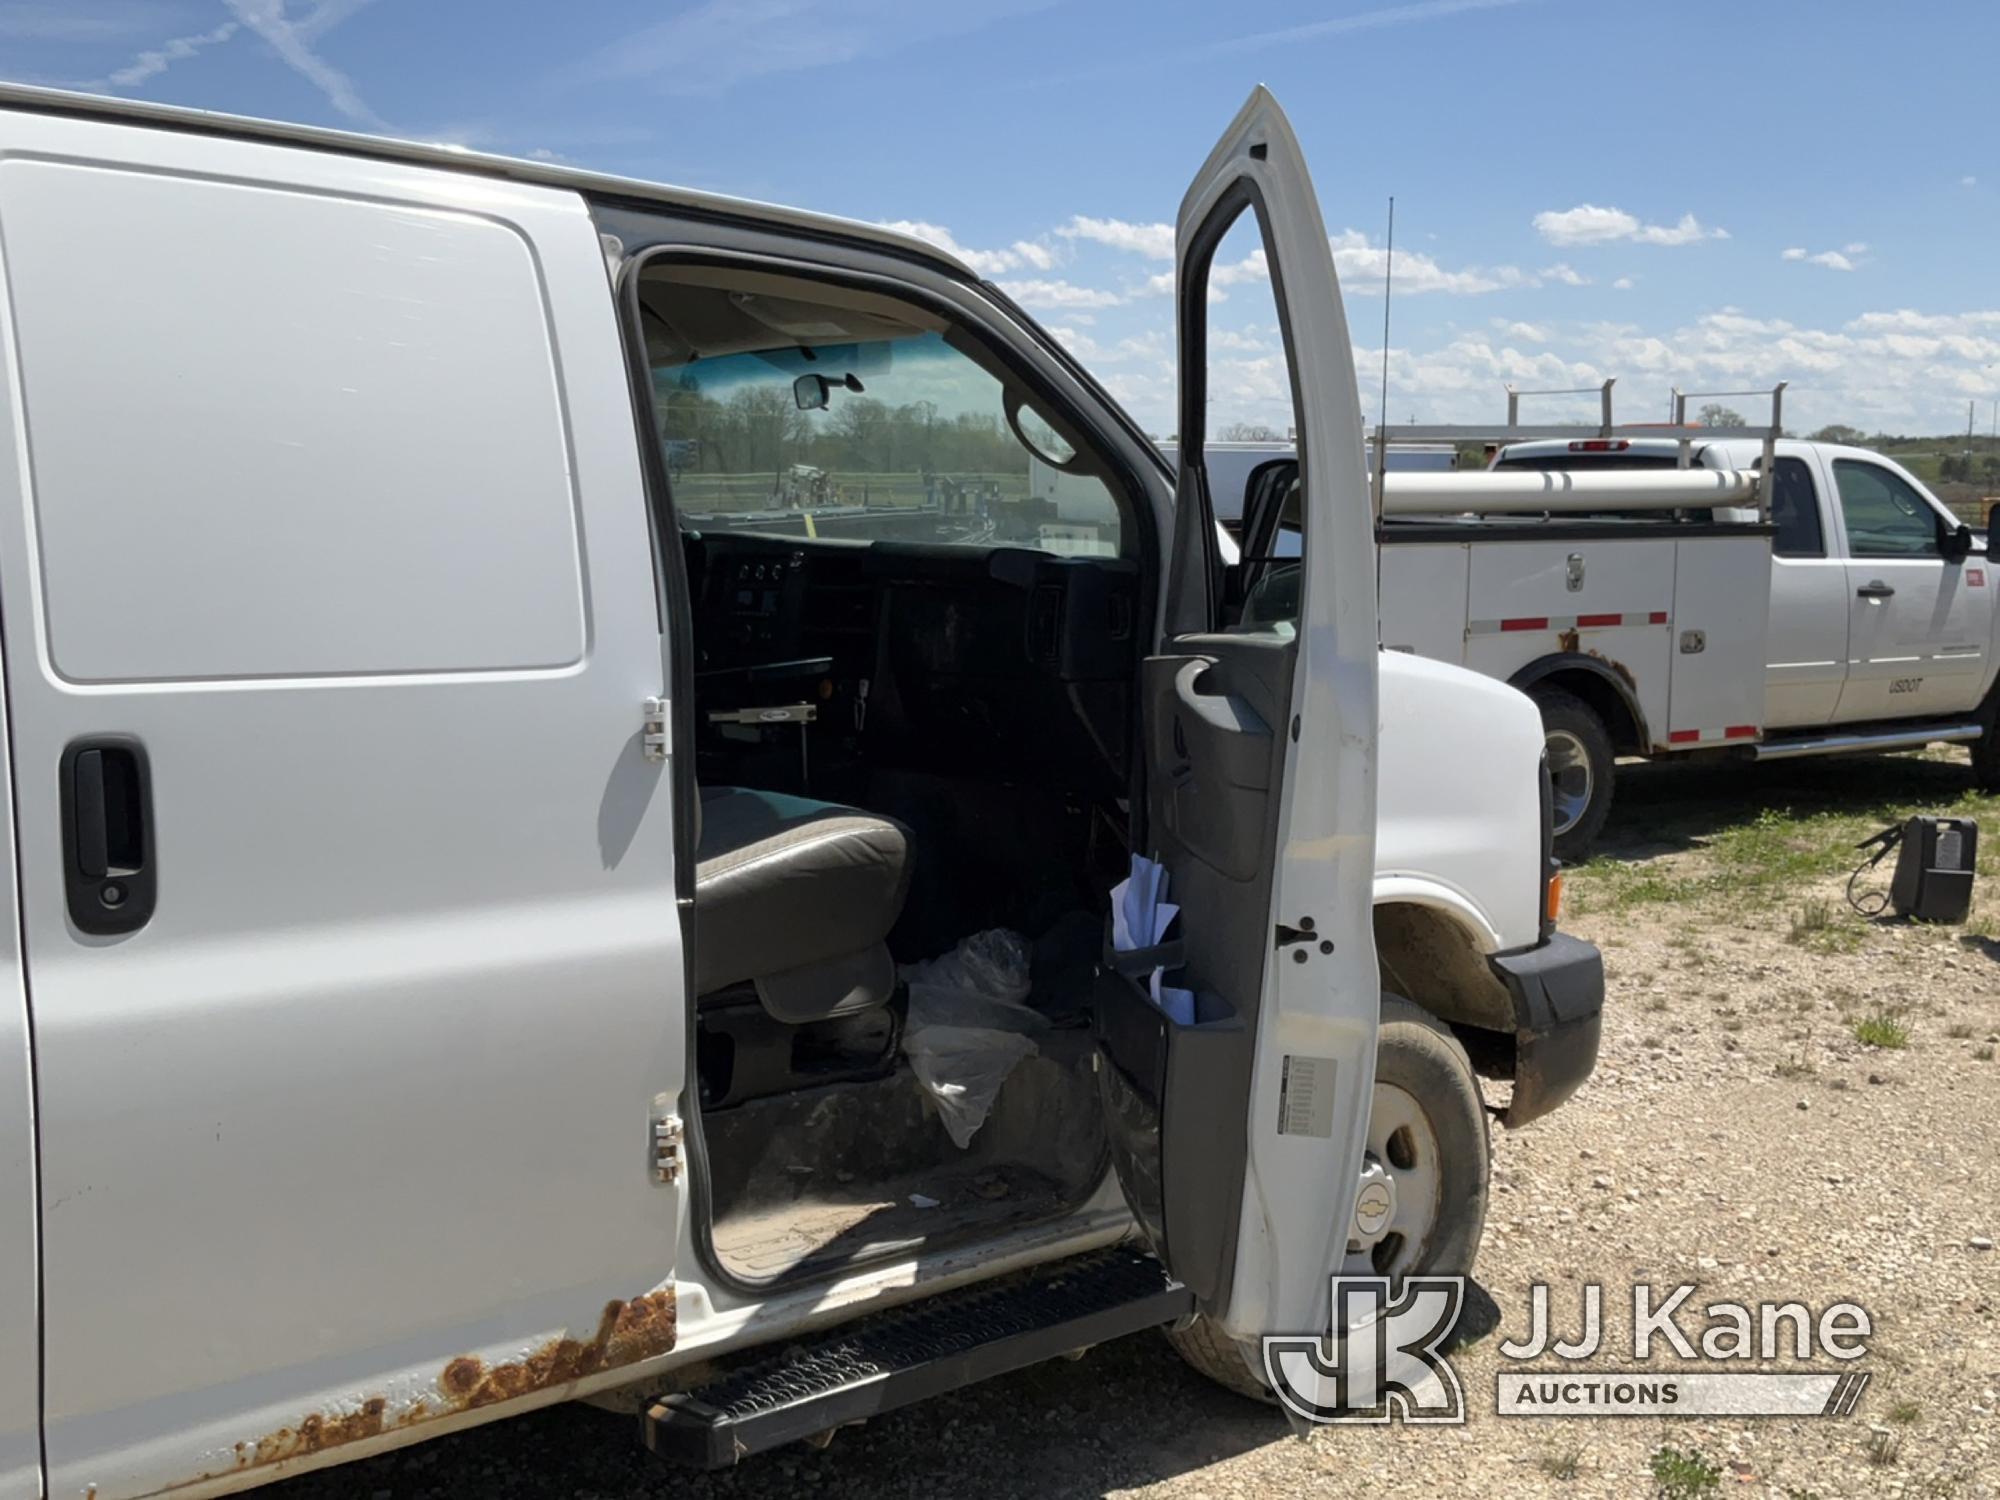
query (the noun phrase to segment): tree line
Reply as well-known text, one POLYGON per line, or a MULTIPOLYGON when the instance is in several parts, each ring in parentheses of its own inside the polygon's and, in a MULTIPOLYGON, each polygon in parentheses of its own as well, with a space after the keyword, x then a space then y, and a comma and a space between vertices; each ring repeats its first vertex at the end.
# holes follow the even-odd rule
POLYGON ((926 399, 896 405, 868 396, 838 393, 826 411, 802 411, 796 406, 789 383, 738 385, 721 398, 707 393, 686 371, 654 384, 658 428, 678 466, 686 471, 723 474, 774 473, 802 464, 834 473, 1026 473, 1029 455, 1005 425, 999 413, 944 413, 926 399))

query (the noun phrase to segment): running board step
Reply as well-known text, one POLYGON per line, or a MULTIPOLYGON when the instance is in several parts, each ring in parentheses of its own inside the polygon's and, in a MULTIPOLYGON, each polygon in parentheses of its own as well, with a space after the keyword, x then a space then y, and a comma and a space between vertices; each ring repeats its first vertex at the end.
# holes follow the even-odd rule
POLYGON ((1877 751, 1917 748, 1936 742, 1966 741, 1978 738, 1982 731, 1977 723, 1959 721, 1923 724, 1884 726, 1878 729, 1860 729, 1843 733, 1814 735, 1785 739, 1767 739, 1755 746, 1755 760, 1762 761, 1855 751, 1877 751))
POLYGON ((1193 1311, 1192 1294, 1151 1257, 1128 1248, 1112 1247, 993 1282, 981 1283, 837 1328, 817 1344, 787 1346, 785 1354, 746 1366, 701 1389, 662 1397, 642 1417, 644 1441, 653 1452, 674 1462, 707 1469, 729 1467, 747 1456, 869 1418, 926 1397, 938 1395, 1134 1332, 1171 1323, 1193 1311))

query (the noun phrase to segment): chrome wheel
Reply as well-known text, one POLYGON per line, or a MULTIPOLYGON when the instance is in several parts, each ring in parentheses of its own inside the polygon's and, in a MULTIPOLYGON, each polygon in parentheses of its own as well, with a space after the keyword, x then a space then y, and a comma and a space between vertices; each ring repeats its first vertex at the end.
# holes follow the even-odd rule
POLYGON ((1551 729, 1546 732, 1547 765, 1553 793, 1554 832, 1559 837, 1577 826, 1590 806, 1594 790, 1594 777, 1587 747, 1577 735, 1566 729, 1551 729))
POLYGON ((1344 1275, 1403 1276, 1419 1266, 1439 1222, 1443 1176, 1439 1142, 1431 1121, 1415 1096, 1392 1083, 1375 1084, 1365 1155, 1350 1228, 1344 1275))

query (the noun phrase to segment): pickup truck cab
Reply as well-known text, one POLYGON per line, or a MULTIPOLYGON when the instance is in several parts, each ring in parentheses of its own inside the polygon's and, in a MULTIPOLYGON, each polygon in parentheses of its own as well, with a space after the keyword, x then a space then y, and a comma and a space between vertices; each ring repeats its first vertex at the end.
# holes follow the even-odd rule
MULTIPOLYGON (((1906 470, 1881 454, 1854 447, 1780 438, 1768 493, 1769 560, 1751 574, 1719 560, 1726 549, 1712 546, 1709 566, 1694 579, 1699 607, 1734 621, 1731 630, 1761 637, 1738 671, 1754 711, 1699 725, 1648 719, 1636 693, 1623 693, 1584 664, 1537 676, 1559 788, 1559 840, 1566 851, 1592 837, 1609 808, 1612 754, 1673 754, 1722 751, 1760 759, 1912 747, 1935 742, 1971 742, 1974 773, 1982 787, 2000 784, 2000 756, 1994 731, 1995 595, 1985 543, 1906 470), (1727 601, 1765 577, 1759 627, 1727 601)), ((1641 437, 1627 440, 1515 443, 1499 451, 1493 473, 1666 473, 1679 464, 1679 440, 1641 437)), ((1763 463, 1763 442, 1739 438, 1703 442, 1697 433, 1690 452, 1693 467, 1722 472, 1755 470, 1763 463)), ((1740 536, 1760 519, 1755 509, 1718 507, 1682 513, 1677 534, 1708 525, 1740 536)), ((1580 655, 1630 636, 1628 619, 1579 631, 1580 655)), ((1712 623, 1676 614, 1669 631, 1712 623)), ((1670 554, 1654 548, 1655 570, 1672 567, 1670 554)), ((1712 651, 1725 633, 1711 630, 1698 639, 1712 651)), ((1678 652, 1687 653, 1698 638, 1675 636, 1678 652)))
POLYGON ((0 644, 5 700, 0 892, 0 1496, 205 1497, 569 1398, 626 1402, 662 1454, 717 1465, 1012 1366, 1156 1326, 1218 1380, 1261 1390, 1260 1340, 1328 1329, 1334 1277, 1468 1269, 1486 1204, 1488 1111, 1474 1067, 1515 1080, 1494 1110, 1516 1124, 1561 1103, 1593 1063, 1603 982, 1595 951, 1555 931, 1538 725, 1518 693, 1377 649, 1374 544, 1348 335, 1324 227, 1297 140, 1259 88, 1196 176, 1178 218, 1182 432, 1203 431, 1208 272, 1223 231, 1250 215, 1278 282, 1304 466, 1299 605, 1288 620, 1246 621, 1218 547, 1199 438, 1177 470, 1046 332, 952 257, 881 228, 551 166, 30 89, 0 89, 0 644), (925 1056, 1010 1060, 964 1144, 915 1078, 921 963, 1001 929, 1023 958, 999 1022, 957 993, 925 1056), (1107 930, 1113 883, 1161 870, 1178 921, 1128 942, 1107 930), (1097 486, 1095 520, 1066 523, 1026 493, 1031 453, 1097 486))

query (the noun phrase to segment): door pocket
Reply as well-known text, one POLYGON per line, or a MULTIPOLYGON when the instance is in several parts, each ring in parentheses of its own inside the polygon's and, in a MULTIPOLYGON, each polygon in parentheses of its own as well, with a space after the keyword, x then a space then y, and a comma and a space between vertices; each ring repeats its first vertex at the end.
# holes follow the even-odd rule
MULTIPOLYGON (((1253 1033, 1235 1009, 1214 993, 1195 989, 1195 1023, 1180 1024, 1151 1002, 1144 981, 1106 967, 1099 975, 1094 998, 1100 1096, 1115 1165, 1127 1199, 1155 1251, 1200 1301, 1220 1297, 1232 1275, 1246 1151, 1246 1122, 1241 1116, 1241 1079, 1249 1073, 1253 1033)), ((1167 984, 1185 984, 1183 971, 1167 970, 1167 984)))

